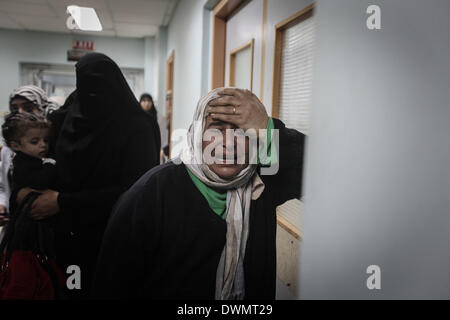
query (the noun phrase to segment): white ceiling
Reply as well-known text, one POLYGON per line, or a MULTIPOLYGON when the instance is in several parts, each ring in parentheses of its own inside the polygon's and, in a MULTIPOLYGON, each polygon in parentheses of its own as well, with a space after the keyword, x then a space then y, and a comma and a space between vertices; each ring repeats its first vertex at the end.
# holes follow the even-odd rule
POLYGON ((163 26, 168 24, 175 7, 178 0, 0 0, 0 28, 24 30, 57 32, 72 33, 83 33, 107 36, 130 37, 139 38, 147 36, 152 36, 156 34, 159 26, 163 26), (66 24, 67 17, 66 8, 69 5, 76 5, 86 7, 92 7, 95 9, 103 27, 103 31, 99 32, 94 32, 72 31, 67 29, 66 24))

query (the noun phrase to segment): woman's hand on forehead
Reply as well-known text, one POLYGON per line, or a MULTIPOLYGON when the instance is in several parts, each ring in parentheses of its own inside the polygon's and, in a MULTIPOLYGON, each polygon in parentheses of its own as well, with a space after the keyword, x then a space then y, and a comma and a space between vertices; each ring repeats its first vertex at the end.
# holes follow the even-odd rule
POLYGON ((254 129, 266 129, 268 121, 268 116, 265 107, 256 96, 251 91, 235 88, 226 88, 218 92, 220 97, 211 101, 208 105, 206 112, 210 115, 212 119, 231 123, 245 131, 251 128, 254 129))

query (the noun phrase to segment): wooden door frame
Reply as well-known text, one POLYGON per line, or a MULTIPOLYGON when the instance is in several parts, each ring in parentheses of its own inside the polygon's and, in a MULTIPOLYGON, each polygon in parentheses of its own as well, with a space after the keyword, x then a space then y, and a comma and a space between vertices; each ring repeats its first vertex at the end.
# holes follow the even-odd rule
MULTIPOLYGON (((170 93, 171 100, 170 105, 170 127, 168 139, 169 139, 168 144, 169 142, 169 157, 170 159, 172 148, 172 142, 173 120, 173 116, 174 110, 173 105, 174 94, 173 96, 174 78, 174 50, 172 50, 169 56, 166 61, 166 90, 165 99, 170 93)), ((167 116, 169 109, 168 111, 169 107, 167 104, 166 107, 166 114, 167 116)))
POLYGON ((212 50, 211 73, 211 89, 213 89, 224 86, 225 82, 225 72, 226 50, 226 25, 228 18, 230 18, 232 14, 238 10, 242 4, 243 4, 248 0, 221 0, 214 8, 212 12, 213 16, 212 21, 212 50))

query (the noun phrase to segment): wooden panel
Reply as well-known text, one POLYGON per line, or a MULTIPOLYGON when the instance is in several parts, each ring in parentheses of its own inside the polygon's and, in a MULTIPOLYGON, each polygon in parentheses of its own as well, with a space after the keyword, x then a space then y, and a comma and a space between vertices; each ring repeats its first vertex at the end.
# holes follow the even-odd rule
POLYGON ((276 208, 277 219, 277 223, 293 236, 293 237, 297 239, 301 239, 302 235, 301 226, 301 217, 303 209, 303 204, 300 200, 296 199, 292 199, 282 204, 276 208))
POLYGON ((303 210, 303 203, 297 199, 292 199, 277 207, 277 230, 276 241, 277 263, 277 275, 282 282, 291 290, 294 295, 297 295, 298 265, 299 261, 300 242, 302 237, 301 226, 301 217, 303 210))
POLYGON ((213 15, 217 16, 219 18, 226 20, 236 11, 240 8, 239 7, 247 0, 221 0, 216 6, 213 10, 213 15))
POLYGON ((235 54, 231 54, 230 52, 229 59, 229 85, 230 87, 234 87, 235 85, 235 54))
POLYGON ((261 72, 260 93, 260 100, 263 104, 264 102, 264 86, 265 66, 265 57, 266 37, 266 32, 267 26, 266 28, 267 22, 267 0, 263 0, 263 22, 262 41, 261 62, 261 72))
POLYGON ((279 118, 279 97, 280 89, 281 67, 281 53, 282 33, 280 29, 276 29, 275 32, 275 42, 274 40, 275 48, 274 57, 273 72, 272 95, 272 111, 271 113, 273 118, 279 118))
POLYGON ((299 23, 303 20, 308 18, 313 14, 313 10, 315 6, 315 4, 313 3, 295 14, 287 18, 279 23, 275 26, 275 29, 285 29, 289 27, 293 24, 299 23))
POLYGON ((212 30, 213 34, 212 45, 212 62, 211 73, 212 71, 211 80, 211 89, 213 89, 224 86, 225 71, 226 39, 226 21, 218 17, 214 16, 212 30))
POLYGON ((169 57, 166 62, 166 91, 170 91, 173 90, 173 75, 174 69, 173 71, 174 59, 174 51, 172 51, 169 57))
POLYGON ((171 137, 173 126, 173 98, 174 76, 174 51, 172 51, 169 57, 166 62, 166 116, 169 120, 169 135, 168 139, 169 143, 169 159, 171 155, 172 145, 171 137))
POLYGON ((282 227, 279 225, 277 226, 276 243, 277 265, 277 275, 280 280, 285 284, 294 295, 297 299, 298 264, 300 243, 300 242, 282 227))

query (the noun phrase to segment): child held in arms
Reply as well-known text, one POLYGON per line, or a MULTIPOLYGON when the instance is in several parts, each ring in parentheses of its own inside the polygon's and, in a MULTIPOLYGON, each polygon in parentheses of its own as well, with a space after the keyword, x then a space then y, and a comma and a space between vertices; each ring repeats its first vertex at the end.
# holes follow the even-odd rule
POLYGON ((22 113, 14 112, 6 116, 5 122, 2 126, 2 132, 5 142, 14 152, 12 163, 12 169, 8 175, 10 180, 11 190, 11 198, 10 209, 12 213, 17 206, 16 199, 17 191, 26 187, 37 190, 44 190, 52 187, 56 179, 56 170, 53 159, 46 158, 49 147, 48 139, 50 131, 50 123, 45 117, 30 113, 22 113))

